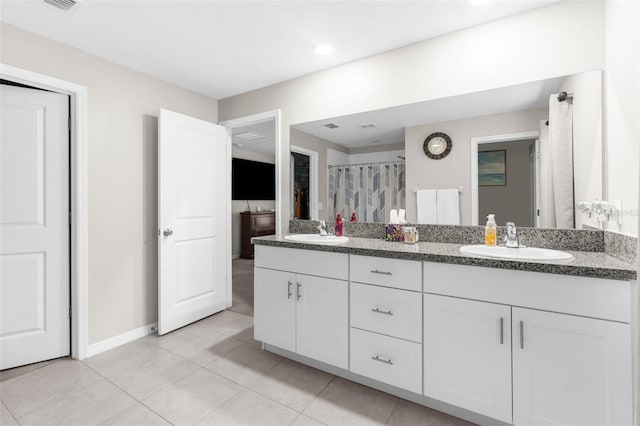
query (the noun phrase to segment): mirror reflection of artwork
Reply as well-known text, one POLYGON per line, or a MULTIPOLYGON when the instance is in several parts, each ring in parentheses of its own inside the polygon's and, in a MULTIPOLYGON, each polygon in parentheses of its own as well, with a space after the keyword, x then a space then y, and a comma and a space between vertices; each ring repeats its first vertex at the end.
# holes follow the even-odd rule
POLYGON ((482 151, 478 152, 478 186, 506 186, 506 150, 498 150, 496 151, 482 151))

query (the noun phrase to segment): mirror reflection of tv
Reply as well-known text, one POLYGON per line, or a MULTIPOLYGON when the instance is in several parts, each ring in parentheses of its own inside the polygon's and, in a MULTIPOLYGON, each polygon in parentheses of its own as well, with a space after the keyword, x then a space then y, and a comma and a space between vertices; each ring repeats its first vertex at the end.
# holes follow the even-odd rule
POLYGON ((275 164, 254 161, 236 158, 232 158, 232 200, 275 200, 275 164))

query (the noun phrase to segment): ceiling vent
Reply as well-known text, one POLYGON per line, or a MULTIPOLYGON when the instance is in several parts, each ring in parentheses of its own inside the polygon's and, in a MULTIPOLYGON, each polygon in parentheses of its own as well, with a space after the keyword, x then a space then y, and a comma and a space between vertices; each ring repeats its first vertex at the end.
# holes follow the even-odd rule
POLYGON ((264 135, 252 132, 242 132, 244 133, 239 133, 232 136, 245 140, 251 140, 264 139, 267 137, 264 135))
POLYGON ((376 125, 372 123, 366 123, 359 126, 362 128, 372 128, 376 127, 376 125))
POLYGON ((335 123, 328 123, 323 125, 325 126, 323 127, 328 127, 326 128, 333 129, 341 127, 335 123))
POLYGON ((77 3, 77 1, 73 0, 43 0, 47 3, 55 7, 64 11, 67 11, 74 7, 77 3))

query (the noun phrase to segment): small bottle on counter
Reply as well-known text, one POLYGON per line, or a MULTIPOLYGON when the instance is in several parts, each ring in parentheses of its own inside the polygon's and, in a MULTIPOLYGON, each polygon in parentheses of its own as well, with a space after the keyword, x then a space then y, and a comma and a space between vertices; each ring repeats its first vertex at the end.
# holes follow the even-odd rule
POLYGON ((350 222, 357 222, 356 213, 354 210, 351 214, 350 222))
POLYGON ((487 222, 485 228, 485 246, 496 246, 497 240, 497 226, 495 220, 495 214, 489 214, 487 217, 487 222))
POLYGON ((335 236, 342 236, 343 234, 343 221, 340 213, 338 213, 336 217, 335 225, 334 228, 334 232, 335 236))

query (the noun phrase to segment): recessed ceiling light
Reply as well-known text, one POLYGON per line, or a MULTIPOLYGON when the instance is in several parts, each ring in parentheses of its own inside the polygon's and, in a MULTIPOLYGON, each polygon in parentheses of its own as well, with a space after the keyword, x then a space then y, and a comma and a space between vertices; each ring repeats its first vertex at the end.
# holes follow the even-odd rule
POLYGON ((366 123, 359 126, 362 128, 373 128, 377 126, 373 123, 366 123))
POLYGON ((315 47, 315 53, 318 55, 328 55, 332 53, 333 52, 333 48, 331 45, 327 44, 320 44, 315 47))
POLYGON ((332 129, 339 128, 340 126, 338 124, 334 123, 327 123, 322 126, 332 129))

